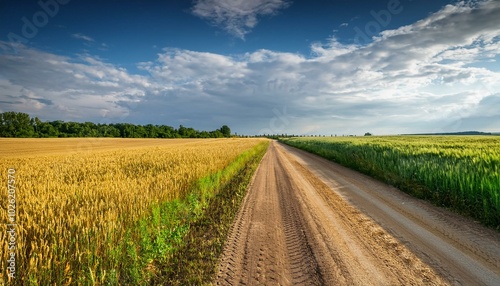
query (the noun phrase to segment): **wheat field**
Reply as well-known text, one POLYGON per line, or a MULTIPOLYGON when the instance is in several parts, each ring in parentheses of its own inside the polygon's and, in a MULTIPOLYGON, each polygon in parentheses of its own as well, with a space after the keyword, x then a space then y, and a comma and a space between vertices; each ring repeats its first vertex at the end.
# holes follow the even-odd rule
POLYGON ((500 136, 383 136, 377 137, 367 136, 363 137, 297 138, 282 140, 288 144, 306 150, 383 180, 400 188, 420 198, 427 199, 441 206, 451 207, 461 213, 477 219, 487 225, 500 229, 500 136))
MULTIPOLYGON (((43 281, 51 281, 60 284, 74 284, 72 277, 78 277, 78 273, 90 273, 90 281, 98 272, 101 277, 107 275, 104 269, 111 269, 121 259, 127 259, 114 251, 113 246, 118 244, 137 221, 148 215, 152 206, 184 196, 196 180, 225 168, 241 153, 257 145, 262 140, 254 139, 205 139, 201 140, 121 139, 109 139, 84 138, 80 139, 0 139, 0 146, 2 181, 7 182, 9 170, 15 170, 16 236, 15 244, 16 250, 16 282, 25 284, 38 285, 43 281)), ((9 241, 7 213, 8 191, 1 192, 1 216, 4 221, 0 226, 0 242, 9 241)), ((1 281, 5 283, 8 279, 6 271, 10 250, 6 242, 0 248, 1 281)))

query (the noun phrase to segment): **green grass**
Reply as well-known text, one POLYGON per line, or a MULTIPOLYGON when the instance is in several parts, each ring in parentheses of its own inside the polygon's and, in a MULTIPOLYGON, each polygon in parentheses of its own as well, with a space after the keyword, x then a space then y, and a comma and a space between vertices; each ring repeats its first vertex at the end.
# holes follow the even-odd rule
MULTIPOLYGON (((201 179, 196 182, 189 193, 185 197, 154 206, 151 210, 150 215, 140 220, 134 229, 130 230, 119 245, 110 250, 120 260, 117 267, 121 272, 99 273, 99 280, 108 285, 195 285, 209 283, 214 276, 218 260, 223 244, 235 215, 244 196, 248 184, 261 159, 268 147, 269 142, 263 142, 252 149, 243 153, 225 169, 201 179)), ((85 281, 93 281, 90 277, 85 281)))
POLYGON ((438 205, 450 208, 460 213, 478 220, 484 224, 500 230, 500 138, 493 136, 398 136, 396 137, 344 137, 322 138, 301 138, 281 139, 284 143, 316 154, 379 179, 397 187, 406 192, 419 198, 428 200, 438 205))

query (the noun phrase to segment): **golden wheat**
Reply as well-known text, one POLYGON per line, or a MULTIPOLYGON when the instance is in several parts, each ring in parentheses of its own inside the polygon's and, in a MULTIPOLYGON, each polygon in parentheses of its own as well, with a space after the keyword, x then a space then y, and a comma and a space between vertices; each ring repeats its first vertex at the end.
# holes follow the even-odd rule
MULTIPOLYGON (((15 169, 17 212, 16 268, 18 274, 35 284, 46 275, 54 276, 54 271, 60 271, 59 277, 75 277, 73 271, 81 271, 74 267, 76 261, 88 261, 89 256, 110 256, 109 249, 124 237, 128 228, 147 214, 152 205, 178 198, 187 192, 193 182, 200 178, 224 168, 241 153, 256 145, 260 140, 238 139, 184 140, 163 140, 77 139, 2 139, 0 143, 2 158, 0 165, 2 179, 5 183, 9 167, 15 169)), ((5 282, 8 253, 7 236, 7 190, 1 192, 1 216, 4 221, 0 226, 0 254, 1 280, 5 282)), ((95 265, 87 266, 97 268, 102 261, 95 261, 95 265)), ((75 281, 65 280, 60 283, 75 283, 75 281)))

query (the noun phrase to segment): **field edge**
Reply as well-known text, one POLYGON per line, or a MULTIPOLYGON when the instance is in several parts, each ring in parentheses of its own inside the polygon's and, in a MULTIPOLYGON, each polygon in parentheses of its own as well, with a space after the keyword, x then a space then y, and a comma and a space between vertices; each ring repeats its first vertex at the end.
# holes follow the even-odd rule
POLYGON ((393 186, 406 193, 416 198, 425 200, 439 207, 445 208, 470 219, 476 220, 483 225, 500 232, 500 225, 497 217, 491 215, 486 217, 480 216, 469 209, 460 207, 448 202, 443 203, 442 199, 436 197, 437 192, 428 186, 419 182, 412 180, 393 172, 387 172, 383 169, 379 169, 373 164, 365 160, 361 160, 362 154, 350 154, 352 160, 347 160, 345 156, 341 158, 336 157, 331 153, 327 154, 323 152, 325 150, 317 150, 290 140, 280 138, 278 141, 289 146, 303 150, 359 172, 393 186))
POLYGON ((214 278, 218 261, 231 225, 245 195, 249 184, 269 145, 269 141, 259 144, 241 155, 222 171, 199 180, 197 186, 185 200, 190 201, 191 209, 195 204, 201 211, 197 218, 187 223, 189 229, 171 254, 165 259, 156 259, 146 267, 149 278, 147 284, 156 285, 200 285, 210 283, 214 278), (203 195, 205 187, 210 186, 217 186, 207 197, 203 195))

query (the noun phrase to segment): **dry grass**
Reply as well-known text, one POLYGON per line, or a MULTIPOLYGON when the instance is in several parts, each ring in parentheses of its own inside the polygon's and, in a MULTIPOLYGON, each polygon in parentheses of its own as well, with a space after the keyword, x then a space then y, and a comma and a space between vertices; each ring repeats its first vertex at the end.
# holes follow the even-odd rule
MULTIPOLYGON (((27 284, 39 284, 47 280, 58 284, 75 283, 71 277, 79 277, 79 273, 91 273, 86 279, 93 280, 99 269, 109 269, 116 260, 127 258, 117 256, 110 250, 125 237, 127 230, 148 213, 153 205, 182 197, 196 180, 226 167, 240 154, 256 145, 260 140, 238 139, 184 140, 116 139, 0 139, 1 174, 7 181, 7 168, 16 169, 17 223, 17 246, 16 267, 18 283, 27 284)), ((0 266, 2 270, 0 281, 6 282, 7 244, 3 243, 0 249, 0 266)), ((0 225, 0 241, 7 241, 6 222, 0 225)), ((2 218, 7 218, 7 204, 3 203, 0 209, 2 218)), ((0 196, 2 203, 7 201, 7 192, 3 191, 0 196)), ((107 274, 100 272, 101 277, 107 274)))

